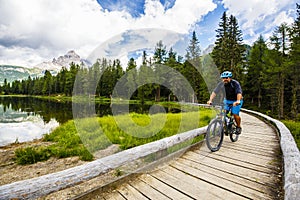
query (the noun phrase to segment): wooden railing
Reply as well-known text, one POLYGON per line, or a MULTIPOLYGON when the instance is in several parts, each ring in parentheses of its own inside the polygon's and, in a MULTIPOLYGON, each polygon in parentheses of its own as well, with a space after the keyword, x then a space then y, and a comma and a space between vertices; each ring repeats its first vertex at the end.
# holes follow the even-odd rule
POLYGON ((201 128, 189 131, 150 143, 126 150, 120 152, 79 166, 55 173, 49 174, 35 178, 16 182, 9 184, 0 186, 0 199, 30 199, 39 197, 77 184, 83 181, 88 180, 108 172, 109 170, 116 169, 121 166, 152 154, 160 154, 171 147, 184 142, 189 141, 198 136, 206 132, 206 126, 201 128))
POLYGON ((293 200, 300 199, 300 155, 299 150, 291 133, 289 129, 281 122, 268 116, 261 113, 245 109, 241 109, 245 112, 261 117, 275 125, 275 126, 278 130, 279 134, 281 150, 282 150, 284 166, 284 199, 286 200, 293 200))

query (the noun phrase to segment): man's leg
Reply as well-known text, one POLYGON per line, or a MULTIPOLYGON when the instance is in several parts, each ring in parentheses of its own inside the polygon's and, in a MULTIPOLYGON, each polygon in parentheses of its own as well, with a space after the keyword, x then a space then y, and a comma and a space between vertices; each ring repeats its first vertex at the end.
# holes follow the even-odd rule
POLYGON ((241 134, 242 130, 241 125, 241 117, 239 115, 235 114, 233 115, 237 125, 236 132, 236 134, 241 134))
POLYGON ((236 133, 239 134, 241 133, 241 117, 239 115, 241 107, 242 107, 243 101, 241 101, 240 105, 239 105, 232 107, 232 112, 235 120, 237 124, 237 128, 236 133))
POLYGON ((241 117, 239 115, 235 114, 233 114, 233 115, 238 127, 241 127, 241 117))

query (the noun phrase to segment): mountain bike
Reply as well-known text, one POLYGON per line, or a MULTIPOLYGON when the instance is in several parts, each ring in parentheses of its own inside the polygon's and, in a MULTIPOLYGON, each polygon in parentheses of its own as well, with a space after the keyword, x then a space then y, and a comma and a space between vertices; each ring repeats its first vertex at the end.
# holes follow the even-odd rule
POLYGON ((240 135, 236 134, 236 129, 237 125, 234 119, 233 115, 230 108, 234 105, 229 105, 230 109, 230 111, 227 111, 224 109, 225 105, 221 104, 223 105, 211 105, 211 106, 220 110, 217 114, 215 118, 210 122, 207 129, 205 138, 207 147, 213 152, 218 151, 221 147, 223 141, 224 135, 229 135, 230 139, 232 142, 236 142, 238 140, 239 136, 240 135))

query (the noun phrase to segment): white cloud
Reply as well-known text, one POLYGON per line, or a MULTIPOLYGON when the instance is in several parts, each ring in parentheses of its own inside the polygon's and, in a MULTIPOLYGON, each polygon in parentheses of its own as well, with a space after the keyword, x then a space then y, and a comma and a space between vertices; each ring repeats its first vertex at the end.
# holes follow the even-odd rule
POLYGON ((210 11, 214 10, 217 6, 210 0, 201 0, 201 2, 198 0, 188 0, 190 1, 182 0, 177 0, 172 8, 165 11, 163 5, 161 5, 159 1, 155 0, 146 0, 145 7, 145 15, 141 18, 137 20, 137 24, 140 28, 140 26, 144 26, 144 28, 163 28, 167 29, 181 33, 188 33, 192 25, 201 20, 201 18, 205 15, 210 11))
MULTIPOLYGON (((88 59, 90 63, 94 63, 98 58, 102 58, 104 57, 112 60, 115 59, 119 59, 125 68, 129 59, 128 54, 138 51, 140 52, 139 56, 143 50, 147 50, 147 55, 151 48, 153 52, 153 50, 159 40, 162 40, 164 45, 169 49, 175 45, 179 41, 183 40, 183 35, 176 32, 163 29, 158 29, 151 28, 147 29, 140 29, 127 31, 108 40, 103 43, 98 47, 89 55, 88 59)), ((141 62, 137 62, 138 66, 140 66, 141 62)))
POLYGON ((227 10, 228 8, 228 14, 231 14, 237 17, 240 27, 242 30, 244 35, 247 35, 247 40, 250 44, 258 39, 258 34, 262 34, 266 39, 274 29, 274 27, 279 25, 284 22, 291 23, 294 18, 293 14, 295 14, 290 10, 295 10, 297 0, 243 0, 244 1, 236 0, 221 0, 227 10))
POLYGON ((127 11, 113 11, 109 12, 101 7, 96 0, 67 0, 63 1, 59 0, 26 0, 22 1, 16 0, 0 0, 0 64, 11 64, 27 66, 32 66, 42 61, 49 60, 63 54, 72 49, 84 58, 93 50, 103 42, 118 34, 130 29, 151 28, 162 28, 172 30, 181 33, 188 33, 191 26, 200 20, 203 16, 217 7, 211 0, 196 0, 177 0, 172 8, 165 10, 158 0, 146 0, 144 14, 137 18, 133 18, 127 11))
POLYGON ((287 12, 283 11, 279 13, 275 18, 273 24, 275 26, 277 26, 283 23, 286 23, 290 25, 294 22, 294 19, 287 14, 287 12))

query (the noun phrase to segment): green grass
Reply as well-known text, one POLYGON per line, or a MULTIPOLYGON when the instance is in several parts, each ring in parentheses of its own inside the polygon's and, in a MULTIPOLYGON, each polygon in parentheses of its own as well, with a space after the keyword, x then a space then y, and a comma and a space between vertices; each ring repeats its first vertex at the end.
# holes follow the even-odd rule
POLYGON ((132 113, 125 115, 88 118, 71 120, 61 125, 52 132, 44 136, 43 140, 52 142, 53 144, 46 147, 38 147, 34 148, 30 147, 18 149, 16 152, 16 162, 20 164, 31 164, 39 161, 43 161, 53 157, 62 158, 74 156, 79 156, 81 160, 89 161, 93 160, 93 153, 99 150, 104 149, 113 144, 118 144, 120 148, 124 150, 151 142, 183 132, 207 125, 214 114, 213 110, 201 109, 199 110, 173 114, 156 114, 152 115, 132 113))
POLYGON ((113 116, 105 117, 99 119, 100 124, 103 129, 105 134, 113 144, 119 144, 121 149, 127 149, 154 141, 180 133, 200 127, 207 125, 210 120, 210 116, 201 114, 199 117, 199 112, 187 112, 189 113, 167 114, 157 114, 150 117, 142 114, 132 113, 128 116, 124 115, 120 116, 115 121, 113 116), (154 121, 154 125, 151 125, 150 121, 154 121), (123 130, 119 128, 123 126, 123 130), (132 123, 131 120, 135 122, 136 123, 132 123), (138 128, 136 124, 140 125, 138 128))
POLYGON ((300 122, 298 122, 290 120, 284 120, 282 121, 291 132, 294 138, 297 145, 298 149, 300 149, 300 122))

